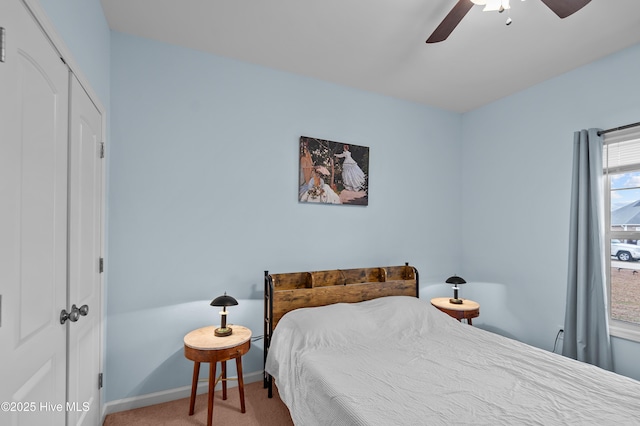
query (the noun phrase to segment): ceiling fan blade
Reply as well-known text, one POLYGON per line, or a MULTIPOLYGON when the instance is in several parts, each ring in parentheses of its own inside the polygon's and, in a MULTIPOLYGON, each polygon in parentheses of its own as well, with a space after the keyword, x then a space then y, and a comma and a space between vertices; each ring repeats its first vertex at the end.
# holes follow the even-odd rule
POLYGON ((436 43, 445 40, 452 32, 468 12, 473 6, 473 3, 469 0, 459 0, 453 8, 426 41, 426 43, 436 43))
POLYGON ((578 11, 588 4, 592 0, 542 0, 543 3, 552 10, 555 14, 561 18, 565 18, 569 16, 578 11))

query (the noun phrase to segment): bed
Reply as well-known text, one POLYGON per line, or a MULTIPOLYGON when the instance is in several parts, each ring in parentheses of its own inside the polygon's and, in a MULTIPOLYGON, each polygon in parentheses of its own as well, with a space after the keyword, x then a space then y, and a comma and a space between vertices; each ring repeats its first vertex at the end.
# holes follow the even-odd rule
POLYGON ((456 321, 418 297, 416 269, 405 264, 403 275, 390 286, 401 290, 396 294, 387 294, 383 280, 361 282, 357 291, 344 284, 320 285, 316 282, 289 289, 287 297, 278 297, 278 286, 283 277, 265 275, 265 286, 273 287, 265 292, 265 324, 271 324, 265 359, 265 387, 272 384, 266 380, 274 378, 281 398, 289 409, 294 423, 301 425, 424 425, 453 424, 519 425, 610 424, 627 425, 640 423, 640 382, 456 321), (310 301, 312 307, 306 307, 295 294, 302 289, 313 295, 316 288, 330 287, 337 297, 341 290, 347 294, 347 303, 339 302, 321 303, 306 295, 300 299, 310 301), (373 294, 384 294, 378 297, 363 296, 362 290, 370 285, 376 289, 373 294), (413 294, 407 290, 415 283, 413 294), (291 300, 297 300, 291 310, 291 300))

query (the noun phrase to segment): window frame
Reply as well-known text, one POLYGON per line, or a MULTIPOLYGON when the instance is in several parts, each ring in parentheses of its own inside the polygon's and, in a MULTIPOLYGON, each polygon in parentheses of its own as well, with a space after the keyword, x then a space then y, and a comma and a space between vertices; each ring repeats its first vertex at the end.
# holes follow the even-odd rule
POLYGON ((640 323, 632 323, 624 321, 616 320, 611 317, 611 269, 612 265, 611 250, 611 240, 616 239, 625 240, 629 239, 634 240, 640 240, 640 230, 628 231, 612 231, 611 226, 611 176, 624 173, 635 172, 640 172, 640 162, 634 162, 631 164, 617 165, 610 165, 606 153, 610 151, 606 146, 622 142, 633 141, 637 138, 637 143, 640 148, 640 127, 632 130, 614 134, 612 137, 604 136, 603 157, 603 174, 604 200, 605 204, 604 213, 605 222, 604 231, 605 258, 606 276, 606 289, 608 297, 608 308, 609 331, 610 335, 638 342, 640 342, 640 323))

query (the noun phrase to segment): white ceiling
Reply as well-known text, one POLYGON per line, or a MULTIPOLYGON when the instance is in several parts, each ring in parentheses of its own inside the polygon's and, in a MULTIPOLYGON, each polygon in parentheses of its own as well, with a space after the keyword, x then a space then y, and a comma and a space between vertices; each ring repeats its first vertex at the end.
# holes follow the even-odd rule
POLYGON ((511 0, 512 8, 502 14, 482 11, 482 6, 474 6, 447 40, 436 44, 425 44, 426 40, 457 0, 100 0, 111 30, 148 38, 382 94, 459 112, 466 112, 617 51, 640 42, 640 0, 595 0, 570 17, 561 20, 539 0, 511 0), (504 25, 508 15, 514 20, 510 26, 504 25))

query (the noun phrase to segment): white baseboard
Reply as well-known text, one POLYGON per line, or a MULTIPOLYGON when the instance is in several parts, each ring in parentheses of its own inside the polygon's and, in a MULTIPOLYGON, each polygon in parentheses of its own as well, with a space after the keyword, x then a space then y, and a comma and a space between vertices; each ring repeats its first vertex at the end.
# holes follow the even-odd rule
MULTIPOLYGON (((185 387, 176 388, 158 392, 107 402, 103 408, 102 420, 109 414, 162 403, 184 398, 190 398, 191 386, 183 386, 185 387)), ((259 371, 242 375, 246 384, 263 380, 263 372, 259 371)), ((208 393, 208 381, 202 381, 198 383, 197 394, 208 393)), ((237 387, 237 381, 233 380, 228 383, 228 388, 237 387)), ((217 383, 216 390, 222 389, 221 383, 217 383)), ((229 379, 234 379, 234 377, 229 377, 229 379)))

